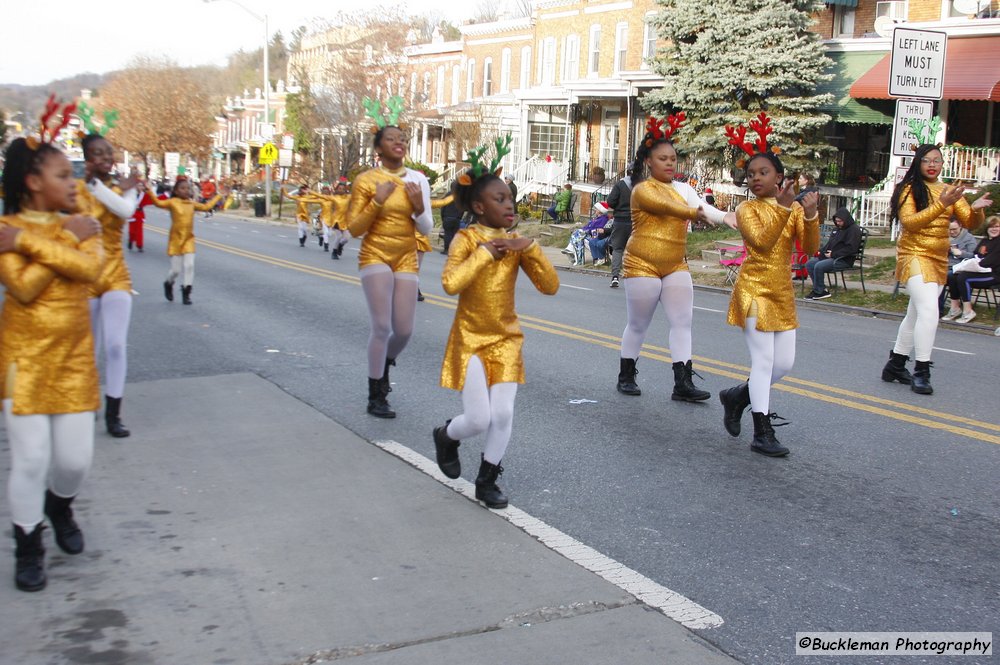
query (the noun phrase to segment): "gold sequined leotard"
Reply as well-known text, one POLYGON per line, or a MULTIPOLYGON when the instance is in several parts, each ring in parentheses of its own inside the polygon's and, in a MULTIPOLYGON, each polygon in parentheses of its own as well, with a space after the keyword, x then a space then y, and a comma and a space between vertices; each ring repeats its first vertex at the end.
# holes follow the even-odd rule
POLYGON ((941 182, 925 182, 928 192, 928 206, 918 212, 910 187, 906 186, 901 190, 898 216, 902 232, 897 242, 897 255, 896 278, 903 284, 919 270, 925 282, 944 284, 947 280, 949 239, 948 228, 951 215, 955 216, 964 228, 973 229, 985 222, 984 211, 973 210, 963 196, 953 206, 945 206, 938 199, 944 186, 941 182))
POLYGON ((459 294, 458 305, 446 348, 441 374, 441 386, 459 391, 463 388, 467 363, 474 354, 480 358, 486 373, 487 385, 511 382, 524 383, 524 371, 521 350, 523 338, 515 310, 515 286, 519 268, 523 270, 538 290, 547 295, 557 293, 559 281, 555 270, 536 242, 521 251, 509 251, 498 259, 480 245, 493 239, 518 236, 505 230, 474 224, 457 232, 452 242, 442 277, 443 289, 449 294, 459 294))
POLYGON ((156 207, 169 210, 171 217, 171 222, 167 252, 168 256, 177 256, 195 252, 194 217, 195 210, 205 212, 213 209, 215 205, 222 196, 218 194, 210 200, 204 203, 198 203, 192 200, 175 197, 164 200, 160 200, 151 192, 153 203, 156 207))
POLYGON ((96 410, 99 406, 99 388, 91 330, 88 300, 89 285, 100 276, 102 267, 102 242, 99 234, 80 242, 75 235, 62 227, 66 217, 58 213, 23 211, 17 214, 0 218, 0 222, 21 229, 17 237, 15 251, 0 254, 0 280, 7 289, 0 320, 0 365, 5 371, 3 397, 13 399, 13 413, 18 415, 76 413, 96 410))
POLYGON ((626 245, 623 260, 623 274, 624 278, 643 277, 662 278, 674 272, 688 270, 685 254, 688 220, 697 217, 697 208, 692 208, 672 185, 651 178, 643 181, 633 189, 631 196, 632 232, 626 245))
MULTIPOLYGON (((98 279, 89 285, 89 296, 96 299, 107 292, 116 290, 131 291, 131 276, 123 253, 123 232, 126 222, 105 207, 93 194, 83 180, 77 180, 77 209, 79 213, 95 218, 101 223, 104 260, 102 272, 98 279)), ((123 191, 115 184, 108 189, 120 196, 123 191)))
POLYGON ((310 192, 302 195, 291 194, 286 192, 284 195, 296 202, 296 217, 297 221, 301 221, 308 222, 310 218, 309 207, 312 204, 320 204, 319 196, 310 192))
POLYGON ((416 253, 416 229, 413 217, 414 209, 407 194, 403 177, 408 176, 405 169, 393 174, 382 168, 374 168, 359 174, 353 184, 348 213, 348 230, 353 237, 364 236, 359 253, 359 268, 375 264, 386 264, 395 272, 418 273, 416 253), (377 185, 386 181, 396 183, 396 188, 381 206, 375 203, 374 198, 377 185))
POLYGON ((791 209, 779 206, 774 198, 762 198, 741 203, 736 210, 738 225, 747 253, 733 290, 727 320, 730 325, 745 327, 747 317, 753 314, 752 309, 756 309, 756 329, 765 332, 787 331, 798 327, 791 273, 791 255, 798 237, 805 255, 813 255, 819 248, 819 216, 809 220, 804 220, 804 209, 797 203, 793 203, 791 209))

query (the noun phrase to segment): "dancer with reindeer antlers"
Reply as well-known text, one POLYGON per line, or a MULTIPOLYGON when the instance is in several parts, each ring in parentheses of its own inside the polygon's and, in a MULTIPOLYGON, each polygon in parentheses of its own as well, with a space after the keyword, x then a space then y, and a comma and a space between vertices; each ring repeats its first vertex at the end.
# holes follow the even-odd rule
POLYGON ((810 256, 819 249, 818 195, 814 192, 807 193, 800 204, 795 202, 794 179, 784 181, 784 168, 777 154, 781 149, 768 147, 767 137, 773 132, 769 117, 763 111, 748 124, 759 135, 754 144, 746 141, 747 127, 726 127, 729 143, 742 149, 748 156, 745 164, 749 188, 756 198, 740 204, 736 211, 737 223, 748 253, 733 289, 727 320, 729 324, 742 327, 751 358, 751 370, 748 382, 722 391, 719 396, 724 408, 724 427, 734 437, 741 432, 741 417, 747 406, 751 406, 754 428, 751 450, 772 457, 786 456, 790 451, 775 439, 772 421, 780 418, 769 409, 770 387, 790 371, 794 363, 797 321, 793 287, 789 267, 796 239, 800 241, 803 252, 810 256))
MULTIPOLYGON (((645 336, 658 304, 662 304, 670 326, 669 340, 675 383, 671 399, 692 402, 707 400, 711 394, 693 385, 692 352, 693 286, 686 259, 686 240, 689 221, 698 219, 718 224, 726 223, 726 214, 707 203, 688 184, 674 181, 678 157, 671 138, 686 118, 682 112, 662 120, 650 117, 647 122, 647 131, 633 164, 631 206, 633 230, 624 251, 623 270, 627 308, 627 324, 622 336, 617 390, 627 395, 640 395, 641 391, 635 382, 636 364, 645 336), (644 179, 648 167, 651 178, 644 179)), ((735 216, 730 216, 729 223, 735 227, 735 216)))
POLYGON ((388 369, 408 343, 414 327, 418 289, 418 273, 416 233, 429 234, 433 225, 429 183, 424 173, 404 167, 408 138, 397 122, 402 109, 402 98, 392 96, 387 104, 391 114, 383 116, 380 101, 364 98, 367 114, 375 120, 373 147, 382 162, 380 166, 361 173, 354 183, 348 208, 348 230, 353 237, 364 236, 359 253, 359 264, 362 288, 367 302, 371 323, 371 330, 368 342, 368 413, 379 418, 395 418, 386 398, 391 389, 388 369))

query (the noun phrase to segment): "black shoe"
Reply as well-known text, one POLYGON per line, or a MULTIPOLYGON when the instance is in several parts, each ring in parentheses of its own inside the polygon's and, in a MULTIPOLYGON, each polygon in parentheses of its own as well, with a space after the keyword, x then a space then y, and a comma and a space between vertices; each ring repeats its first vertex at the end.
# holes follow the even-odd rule
POLYGON ((84 552, 84 541, 82 532, 74 519, 71 505, 75 497, 65 498, 59 497, 47 489, 45 497, 44 511, 52 526, 55 540, 60 549, 67 554, 76 555, 84 552))
POLYGON ((818 300, 826 299, 832 297, 832 293, 828 291, 824 290, 824 291, 814 296, 813 299, 818 300))
POLYGON ((417 300, 418 302, 422 302, 426 299, 425 298, 421 291, 418 288, 417 300))
POLYGON ((435 444, 436 456, 436 460, 439 468, 448 478, 455 479, 459 478, 461 474, 460 458, 458 454, 458 448, 461 442, 453 439, 447 434, 447 428, 451 421, 449 419, 444 426, 434 428, 433 433, 433 439, 435 444))
POLYGON ((610 283, 610 288, 619 288, 619 284, 620 284, 618 276, 613 276, 610 283))
POLYGON ((623 394, 636 396, 641 395, 641 391, 634 380, 637 374, 636 363, 638 359, 620 358, 620 371, 618 378, 617 390, 623 394))
POLYGON ((395 418, 396 414, 391 409, 385 397, 391 389, 386 383, 383 388, 383 379, 374 379, 369 377, 368 382, 369 390, 367 412, 371 415, 381 418, 395 418))
POLYGON ((325 252, 330 250, 329 243, 321 243, 325 252))
POLYGON ((741 432, 741 419, 744 412, 750 405, 748 382, 745 382, 737 386, 720 391, 719 397, 724 409, 724 427, 731 436, 739 436, 741 432))
POLYGON ((909 356, 895 353, 891 350, 889 359, 882 371, 882 380, 886 382, 899 381, 901 384, 910 385, 914 379, 905 366, 909 356))
POLYGON ((708 399, 712 396, 709 392, 699 389, 693 384, 692 375, 695 374, 692 367, 692 360, 684 362, 676 362, 672 364, 674 375, 675 383, 671 399, 677 401, 700 402, 708 399))
POLYGON ((754 435, 751 447, 752 451, 771 457, 781 457, 789 454, 790 450, 779 443, 774 434, 773 420, 782 418, 773 413, 766 414, 757 412, 752 412, 754 427, 754 435))
POLYGON ((182 303, 185 305, 192 305, 191 295, 193 287, 191 284, 186 286, 182 286, 182 303))
POLYGON ((929 361, 916 361, 914 370, 912 377, 911 390, 916 393, 929 395, 933 393, 933 388, 930 383, 930 368, 933 364, 929 361))
POLYGON ((331 256, 331 260, 337 260, 341 257, 340 256, 339 252, 335 249, 330 252, 331 256))
POLYGON ((305 246, 306 238, 304 237, 299 237, 300 247, 304 247, 305 246))
POLYGON ((165 297, 168 301, 173 302, 174 298, 173 286, 173 282, 166 281, 163 283, 164 289, 164 293, 165 297))
POLYGON ((813 300, 814 299, 819 295, 819 292, 815 291, 816 290, 811 290, 805 297, 805 299, 813 300))
POLYGON ((128 243, 128 250, 131 251, 133 250, 133 241, 130 240, 128 243))
POLYGON ((144 251, 143 247, 141 246, 138 247, 138 252, 143 253, 144 251))
POLYGON ((45 527, 39 523, 29 535, 20 526, 14 525, 16 568, 15 582, 17 589, 28 592, 35 592, 44 589, 47 583, 44 567, 44 557, 45 551, 42 541, 42 532, 45 527))
POLYGON ((123 426, 120 417, 120 411, 122 398, 113 398, 109 396, 105 396, 106 400, 105 415, 106 427, 109 434, 115 438, 124 438, 130 436, 130 431, 123 426))
POLYGON ((484 503, 490 509, 505 509, 508 505, 508 499, 496 483, 497 478, 503 473, 503 467, 498 464, 494 465, 482 458, 480 468, 475 483, 475 493, 476 499, 484 503))

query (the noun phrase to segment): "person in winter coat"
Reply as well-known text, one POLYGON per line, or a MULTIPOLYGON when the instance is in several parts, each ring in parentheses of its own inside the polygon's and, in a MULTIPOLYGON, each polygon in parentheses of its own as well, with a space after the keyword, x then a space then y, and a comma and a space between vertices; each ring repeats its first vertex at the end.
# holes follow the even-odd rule
POLYGON ((806 299, 828 299, 832 294, 826 289, 825 276, 827 272, 852 267, 863 236, 860 228, 847 208, 841 206, 834 215, 835 229, 817 256, 810 258, 805 265, 812 282, 812 290, 806 299))

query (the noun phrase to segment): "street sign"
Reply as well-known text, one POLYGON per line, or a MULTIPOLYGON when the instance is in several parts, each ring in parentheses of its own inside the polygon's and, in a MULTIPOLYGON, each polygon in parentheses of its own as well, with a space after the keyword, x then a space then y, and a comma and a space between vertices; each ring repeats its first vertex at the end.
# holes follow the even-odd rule
POLYGON ((274 164, 278 158, 278 150, 274 144, 270 143, 266 143, 259 149, 258 161, 260 165, 267 165, 274 164))
POLYGON ((166 176, 172 178, 180 173, 180 153, 176 152, 166 152, 164 155, 164 167, 166 176))
MULTIPOLYGON (((915 136, 910 127, 910 120, 930 121, 933 115, 934 102, 925 100, 901 99, 897 101, 892 133, 891 154, 895 156, 914 156, 915 149, 920 142, 920 137, 915 136)), ((934 142, 934 137, 930 137, 930 141, 934 142)))
POLYGON ((893 32, 890 75, 888 93, 890 97, 902 97, 926 99, 942 99, 947 37, 946 32, 896 27, 893 32))
POLYGON ((293 151, 290 149, 280 149, 279 154, 278 165, 281 167, 291 167, 293 160, 293 151))

